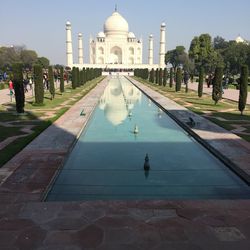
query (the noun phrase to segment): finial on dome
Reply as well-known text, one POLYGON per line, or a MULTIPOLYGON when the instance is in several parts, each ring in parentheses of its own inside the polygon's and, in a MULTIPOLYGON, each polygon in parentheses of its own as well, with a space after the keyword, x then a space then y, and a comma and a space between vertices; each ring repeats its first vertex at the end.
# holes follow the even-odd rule
POLYGON ((117 12, 117 4, 115 4, 115 12, 117 12))

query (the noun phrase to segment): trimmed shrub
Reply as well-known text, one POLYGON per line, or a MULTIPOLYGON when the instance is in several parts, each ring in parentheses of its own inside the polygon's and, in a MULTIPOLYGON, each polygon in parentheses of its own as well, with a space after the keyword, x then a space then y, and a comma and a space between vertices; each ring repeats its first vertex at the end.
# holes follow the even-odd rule
POLYGON ((23 64, 19 63, 16 63, 12 65, 13 75, 13 82, 15 94, 16 105, 16 109, 17 113, 24 113, 25 96, 24 92, 23 77, 23 71, 22 73, 23 68, 23 64))
POLYGON ((241 74, 239 84, 239 97, 238 108, 241 113, 242 116, 245 108, 247 100, 248 90, 248 67, 247 65, 243 65, 241 68, 241 74))
POLYGON ((43 104, 44 96, 43 76, 43 74, 42 67, 39 65, 34 65, 34 83, 35 89, 34 87, 35 93, 35 104, 40 105, 42 105, 43 104))
POLYGON ((49 66, 48 71, 49 88, 49 90, 51 95, 51 99, 53 99, 55 95, 55 91, 54 78, 53 67, 51 66, 49 66))
POLYGON ((159 70, 159 85, 161 86, 163 83, 163 71, 161 67, 159 70))
POLYGON ((155 75, 154 77, 155 73, 153 67, 150 72, 149 82, 150 81, 152 83, 154 83, 154 79, 155 75))
POLYGON ((158 84, 159 82, 159 70, 157 67, 155 74, 155 83, 158 84))
POLYGON ((60 67, 60 92, 63 93, 64 91, 64 68, 62 67, 60 67))
POLYGON ((76 74, 76 69, 74 66, 72 69, 72 89, 75 89, 76 87, 77 75, 76 77, 77 72, 76 74))
POLYGON ((167 81, 167 68, 164 68, 163 75, 163 85, 165 88, 167 81))
POLYGON ((173 68, 170 68, 170 78, 169 87, 172 88, 173 86, 173 68))
POLYGON ((178 67, 177 69, 176 76, 176 81, 175 90, 176 92, 181 90, 181 86, 182 76, 181 68, 178 67))
POLYGON ((203 88, 204 74, 204 69, 205 68, 201 67, 199 72, 199 76, 198 89, 198 96, 201 97, 202 97, 203 92, 203 88))
POLYGON ((215 74, 213 79, 213 83, 212 98, 215 102, 216 105, 218 102, 222 97, 222 84, 223 72, 223 68, 221 67, 217 67, 215 70, 215 74))

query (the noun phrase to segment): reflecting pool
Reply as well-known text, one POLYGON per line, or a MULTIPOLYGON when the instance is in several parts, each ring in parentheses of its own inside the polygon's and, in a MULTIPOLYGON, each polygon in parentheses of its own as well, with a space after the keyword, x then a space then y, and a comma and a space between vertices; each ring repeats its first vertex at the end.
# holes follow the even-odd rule
POLYGON ((190 136, 146 96, 126 79, 127 78, 111 78, 108 85, 99 101, 99 105, 95 110, 91 119, 73 149, 47 197, 48 201, 86 200, 145 199, 242 199, 250 197, 250 189, 240 178, 233 173, 216 158, 190 136), (147 153, 148 155, 146 162, 150 169, 145 171, 145 159, 147 153))

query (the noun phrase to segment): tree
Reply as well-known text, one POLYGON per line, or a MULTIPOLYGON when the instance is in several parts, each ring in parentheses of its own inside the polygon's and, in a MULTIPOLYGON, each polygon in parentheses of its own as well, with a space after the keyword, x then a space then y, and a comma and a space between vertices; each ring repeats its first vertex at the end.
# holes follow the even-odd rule
POLYGON ((161 86, 163 83, 163 72, 161 67, 159 70, 159 85, 161 86))
POLYGON ((163 84, 165 88, 167 81, 167 69, 165 66, 163 73, 163 84))
POLYGON ((22 50, 20 54, 20 58, 25 67, 27 67, 31 68, 33 64, 37 61, 37 57, 38 57, 36 52, 32 50, 22 50))
POLYGON ((173 68, 170 68, 170 78, 169 87, 172 88, 173 84, 173 68))
POLYGON ((221 67, 217 67, 215 70, 215 74, 213 79, 213 83, 212 98, 215 102, 216 105, 218 102, 222 97, 222 84, 223 72, 223 68, 221 67))
POLYGON ((155 74, 155 83, 158 84, 159 82, 159 70, 157 67, 155 74))
POLYGON ((150 81, 152 83, 154 83, 154 74, 155 76, 154 68, 152 68, 150 72, 149 82, 150 81))
POLYGON ((49 90, 51 95, 51 99, 53 99, 55 95, 55 91, 54 80, 54 76, 53 67, 51 66, 49 66, 48 73, 49 86, 49 90))
POLYGON ((181 90, 181 86, 182 76, 181 68, 178 67, 177 69, 176 76, 176 81, 175 90, 176 92, 181 90))
POLYGON ((60 92, 63 93, 64 91, 64 69, 61 65, 60 70, 60 92))
POLYGON ((72 70, 72 89, 75 89, 77 85, 77 82, 76 84, 77 80, 77 72, 75 67, 73 67, 72 70))
POLYGON ((242 116, 245 108, 247 100, 248 90, 248 69, 247 65, 243 65, 241 68, 241 73, 239 85, 239 97, 238 108, 241 113, 242 116))
POLYGON ((199 72, 199 76, 198 91, 198 96, 201 97, 202 97, 203 91, 204 74, 204 70, 203 67, 201 67, 199 72))
POLYGON ((187 64, 189 60, 188 55, 185 51, 185 47, 183 46, 175 46, 177 47, 173 50, 168 51, 165 55, 165 64, 171 64, 174 69, 175 69, 180 66, 183 66, 187 64))
POLYGON ((222 50, 227 48, 229 44, 225 39, 219 36, 216 36, 213 40, 213 48, 216 50, 222 50))
POLYGON ((208 34, 201 34, 199 37, 195 36, 191 42, 189 52, 189 57, 194 61, 197 71, 201 67, 205 68, 205 72, 209 72, 213 71, 216 66, 222 66, 223 60, 222 62, 221 58, 217 52, 213 48, 211 36, 208 34))
POLYGON ((35 93, 35 103, 39 105, 41 105, 43 104, 44 96, 43 76, 42 66, 40 65, 34 65, 34 75, 35 93))
POLYGON ((36 61, 36 64, 40 65, 42 68, 48 68, 50 63, 49 59, 48 59, 45 57, 38 57, 36 61))
POLYGON ((23 64, 19 63, 17 63, 12 65, 13 75, 13 81, 15 93, 16 105, 16 109, 17 113, 24 113, 25 96, 24 92, 23 79, 23 64))

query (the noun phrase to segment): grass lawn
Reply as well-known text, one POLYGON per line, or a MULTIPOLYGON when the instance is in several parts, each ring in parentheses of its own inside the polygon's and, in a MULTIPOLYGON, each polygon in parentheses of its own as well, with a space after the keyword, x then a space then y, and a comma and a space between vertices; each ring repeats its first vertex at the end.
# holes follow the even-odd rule
POLYGON ((21 126, 17 128, 7 127, 0 126, 1 134, 0 138, 0 142, 9 137, 15 135, 26 134, 19 130, 26 125, 33 125, 35 126, 31 129, 35 132, 27 136, 17 139, 12 143, 3 148, 0 152, 0 167, 4 164, 27 145, 29 143, 44 130, 49 126, 63 114, 75 103, 85 95, 101 81, 105 77, 100 77, 88 82, 83 86, 73 89, 69 86, 65 86, 65 92, 62 94, 58 92, 53 100, 51 100, 49 92, 45 92, 44 105, 40 106, 35 105, 34 98, 30 98, 26 100, 25 109, 25 115, 17 115, 15 111, 15 104, 0 105, 0 122, 9 122, 16 125, 21 126), (43 118, 48 112, 52 115, 48 118, 43 118))
MULTIPOLYGON (((169 88, 171 87, 167 86, 166 87, 153 84, 153 85, 147 81, 135 77, 135 79, 139 81, 158 92, 169 98, 173 100, 177 103, 183 106, 200 115, 206 115, 205 118, 230 131, 236 128, 232 125, 241 125, 246 129, 243 131, 250 134, 250 105, 247 105, 242 116, 238 110, 238 103, 230 100, 224 99, 221 100, 215 105, 212 99, 211 95, 205 94, 200 98, 198 96, 197 91, 189 90, 188 94, 183 87, 180 92, 175 92, 175 87, 169 88), (218 118, 222 118, 226 121, 217 119, 218 118)), ((245 135, 240 133, 234 132, 239 136, 245 140, 250 142, 250 135, 245 135)))

